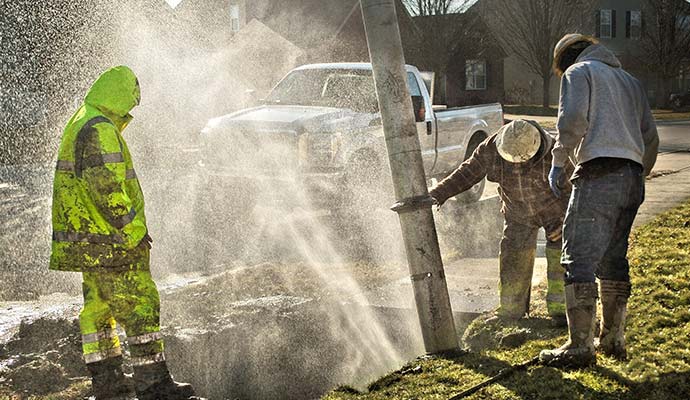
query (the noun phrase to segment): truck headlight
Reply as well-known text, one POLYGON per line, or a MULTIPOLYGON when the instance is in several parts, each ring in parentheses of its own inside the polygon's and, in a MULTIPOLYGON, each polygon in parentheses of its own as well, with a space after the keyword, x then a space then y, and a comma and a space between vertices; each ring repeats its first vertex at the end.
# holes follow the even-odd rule
POLYGON ((300 167, 329 167, 334 160, 341 148, 342 144, 342 134, 338 132, 334 133, 327 133, 305 134, 300 135, 298 142, 298 149, 299 163, 300 167))

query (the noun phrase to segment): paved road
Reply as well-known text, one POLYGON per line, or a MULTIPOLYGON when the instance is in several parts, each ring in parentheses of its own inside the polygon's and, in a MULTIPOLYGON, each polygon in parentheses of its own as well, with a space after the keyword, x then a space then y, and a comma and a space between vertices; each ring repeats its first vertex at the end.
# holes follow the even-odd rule
POLYGON ((659 123, 658 128, 660 139, 660 152, 662 153, 672 151, 690 151, 690 121, 677 121, 679 122, 659 123))
POLYGON ((659 155, 654 170, 655 174, 682 171, 690 168, 690 121, 683 121, 681 122, 676 122, 659 124, 658 131, 659 129, 660 142, 659 155))

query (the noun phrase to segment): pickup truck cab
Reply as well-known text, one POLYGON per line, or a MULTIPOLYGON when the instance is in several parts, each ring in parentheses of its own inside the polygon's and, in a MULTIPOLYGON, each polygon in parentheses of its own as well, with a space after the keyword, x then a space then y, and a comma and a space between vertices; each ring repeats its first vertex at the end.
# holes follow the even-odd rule
MULTIPOLYGON (((357 175, 380 176, 389 184, 387 154, 370 63, 332 63, 304 65, 289 72, 259 105, 210 120, 200 134, 202 160, 200 165, 209 185, 234 183, 243 187, 270 187, 272 194, 286 193, 280 188, 298 185, 305 188, 314 203, 330 208, 351 178, 357 175)), ((425 170, 428 178, 442 178, 451 172, 472 153, 475 147, 503 124, 502 106, 498 104, 453 108, 434 106, 424 80, 416 67, 407 65, 407 84, 412 97, 425 170)), ((462 201, 477 201, 482 194, 484 181, 463 195, 462 201)), ((273 199, 285 203, 285 199, 273 199)))

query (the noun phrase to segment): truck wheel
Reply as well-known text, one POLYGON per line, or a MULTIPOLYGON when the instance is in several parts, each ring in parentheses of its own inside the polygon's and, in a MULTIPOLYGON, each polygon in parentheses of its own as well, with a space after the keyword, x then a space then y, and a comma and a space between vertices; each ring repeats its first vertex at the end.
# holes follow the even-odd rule
POLYGON ((678 112, 679 112, 682 110, 683 106, 683 104, 680 98, 678 98, 674 100, 672 104, 673 111, 678 112))
MULTIPOLYGON (((459 204, 467 204, 477 202, 482 196, 485 187, 486 179, 482 179, 482 180, 471 188, 464 192, 456 196, 455 198, 459 204)), ((478 146, 482 142, 486 139, 486 135, 482 133, 474 136, 471 140, 468 147, 464 160, 467 160, 473 153, 478 146)))

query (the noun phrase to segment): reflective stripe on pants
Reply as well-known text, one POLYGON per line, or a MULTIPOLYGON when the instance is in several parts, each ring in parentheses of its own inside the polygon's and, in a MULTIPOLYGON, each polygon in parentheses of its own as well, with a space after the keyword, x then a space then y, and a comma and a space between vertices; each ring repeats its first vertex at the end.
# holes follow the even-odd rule
MULTIPOLYGON (((131 353, 133 358, 149 358, 162 359, 163 341, 160 335, 160 307, 158 291, 152 279, 147 265, 139 265, 127 271, 117 272, 104 270, 83 273, 84 306, 80 314, 80 326, 84 341, 84 357, 87 362, 93 362, 121 354, 119 347, 119 339, 113 334, 116 321, 123 327, 127 335, 131 353)), ((148 263, 147 259, 141 263, 148 263)))
POLYGON ((114 318, 105 319, 97 325, 85 325, 82 329, 82 347, 84 359, 87 364, 102 361, 108 358, 120 356, 122 353, 119 338, 115 330, 116 324, 114 318))

